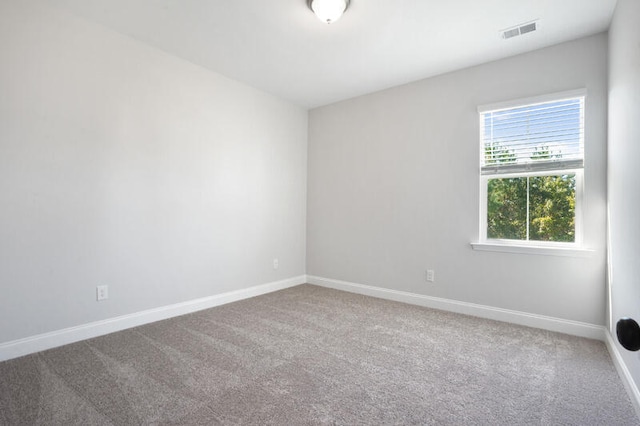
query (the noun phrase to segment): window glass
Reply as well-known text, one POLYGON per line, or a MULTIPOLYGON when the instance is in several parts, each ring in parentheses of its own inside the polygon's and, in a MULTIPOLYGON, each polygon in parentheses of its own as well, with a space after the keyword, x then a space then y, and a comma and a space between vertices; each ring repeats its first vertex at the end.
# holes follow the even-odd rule
POLYGON ((480 109, 481 169, 481 240, 511 240, 533 242, 576 243, 581 238, 578 217, 584 159, 584 95, 564 97, 537 102, 515 104, 509 107, 480 109))

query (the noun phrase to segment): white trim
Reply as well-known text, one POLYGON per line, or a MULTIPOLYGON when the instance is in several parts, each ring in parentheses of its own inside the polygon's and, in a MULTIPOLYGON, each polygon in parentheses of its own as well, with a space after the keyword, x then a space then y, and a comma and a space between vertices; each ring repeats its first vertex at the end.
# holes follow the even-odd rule
POLYGON ((311 284, 379 298, 401 302, 473 316, 521 325, 593 339, 604 340, 605 327, 604 326, 517 311, 435 297, 371 286, 314 276, 307 276, 307 282, 311 284))
POLYGON ((614 365, 629 396, 638 417, 640 417, 640 391, 637 386, 623 359, 621 354, 610 332, 607 330, 605 333, 605 343, 610 354, 614 365))
POLYGON ((537 96, 512 100, 481 105, 477 107, 478 113, 508 109, 519 107, 526 105, 531 105, 563 100, 582 97, 586 98, 587 94, 586 88, 582 88, 578 89, 553 93, 537 96))
POLYGON ((474 250, 521 254, 528 254, 554 256, 575 257, 582 258, 591 257, 596 251, 592 249, 573 247, 557 247, 549 246, 527 245, 512 244, 496 242, 497 243, 483 242, 472 242, 471 245, 474 250))
POLYGON ((249 298, 306 283, 306 276, 302 275, 283 280, 264 284, 193 300, 116 317, 33 336, 0 344, 0 362, 10 359, 95 337, 154 322, 190 313, 249 298))

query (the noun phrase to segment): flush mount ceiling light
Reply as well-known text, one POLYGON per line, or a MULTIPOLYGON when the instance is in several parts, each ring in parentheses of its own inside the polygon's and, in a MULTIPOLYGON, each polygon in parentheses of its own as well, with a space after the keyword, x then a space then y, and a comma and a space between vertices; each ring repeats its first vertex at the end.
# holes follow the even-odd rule
POLYGON ((337 21, 347 9, 350 3, 350 0, 307 0, 307 5, 321 21, 330 24, 337 21))

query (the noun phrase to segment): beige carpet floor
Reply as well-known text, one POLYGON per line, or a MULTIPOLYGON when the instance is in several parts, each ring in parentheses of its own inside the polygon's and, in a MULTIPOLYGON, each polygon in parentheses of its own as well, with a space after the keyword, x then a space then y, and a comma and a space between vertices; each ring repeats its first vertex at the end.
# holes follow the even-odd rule
POLYGON ((603 342, 422 308, 308 285, 304 285, 255 298, 140 327, 0 363, 0 425, 215 425, 220 424, 331 425, 640 425, 603 342))

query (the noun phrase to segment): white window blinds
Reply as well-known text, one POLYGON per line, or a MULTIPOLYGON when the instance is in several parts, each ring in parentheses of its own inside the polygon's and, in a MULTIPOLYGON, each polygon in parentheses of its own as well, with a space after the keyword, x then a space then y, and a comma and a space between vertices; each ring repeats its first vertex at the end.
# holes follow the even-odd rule
POLYGON ((583 168, 584 148, 584 95, 570 98, 530 104, 509 108, 480 110, 481 141, 483 152, 481 170, 482 175, 583 168))

